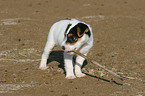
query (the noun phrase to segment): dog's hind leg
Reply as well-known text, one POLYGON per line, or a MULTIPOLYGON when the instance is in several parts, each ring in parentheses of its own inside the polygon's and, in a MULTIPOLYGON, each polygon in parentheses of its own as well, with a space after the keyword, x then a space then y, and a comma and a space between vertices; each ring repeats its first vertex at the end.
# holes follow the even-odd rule
POLYGON ((42 55, 40 64, 39 69, 44 70, 48 68, 46 62, 47 64, 47 60, 49 57, 50 51, 51 51, 55 44, 53 41, 49 40, 48 40, 44 49, 44 51, 42 55))

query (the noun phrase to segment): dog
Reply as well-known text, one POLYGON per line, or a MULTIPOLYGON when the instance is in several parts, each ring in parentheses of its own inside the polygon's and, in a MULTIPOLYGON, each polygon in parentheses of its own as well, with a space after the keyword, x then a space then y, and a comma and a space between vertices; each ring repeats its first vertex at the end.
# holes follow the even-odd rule
POLYGON ((47 69, 48 68, 46 62, 47 64, 48 55, 49 57, 50 52, 55 45, 59 45, 64 51, 64 64, 66 75, 65 79, 73 79, 77 77, 83 77, 87 74, 82 73, 81 68, 85 59, 82 57, 78 55, 76 55, 76 60, 76 64, 73 64, 73 57, 75 54, 73 52, 69 52, 67 51, 72 51, 74 49, 85 55, 87 55, 90 49, 92 48, 93 44, 93 36, 91 26, 85 23, 75 19, 70 19, 72 20, 62 20, 55 23, 54 23, 50 29, 48 36, 46 45, 45 46, 44 51, 42 55, 40 64, 39 68, 43 70, 47 69))

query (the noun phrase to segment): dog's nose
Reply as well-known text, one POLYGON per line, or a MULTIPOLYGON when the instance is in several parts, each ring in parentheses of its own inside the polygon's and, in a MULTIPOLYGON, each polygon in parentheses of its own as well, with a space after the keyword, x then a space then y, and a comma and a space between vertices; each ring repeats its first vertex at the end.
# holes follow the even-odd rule
POLYGON ((62 46, 62 49, 65 50, 65 48, 66 47, 62 46))

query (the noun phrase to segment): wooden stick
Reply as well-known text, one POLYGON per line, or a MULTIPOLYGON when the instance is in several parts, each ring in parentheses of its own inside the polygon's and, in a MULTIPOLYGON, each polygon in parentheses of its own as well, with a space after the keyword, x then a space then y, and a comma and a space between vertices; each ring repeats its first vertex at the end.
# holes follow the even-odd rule
POLYGON ((108 69, 104 66, 101 65, 97 62, 93 60, 92 60, 86 56, 79 52, 75 50, 72 50, 74 51, 70 51, 73 52, 81 56, 92 63, 95 64, 100 67, 107 71, 113 75, 117 77, 122 80, 125 78, 120 76, 108 69))

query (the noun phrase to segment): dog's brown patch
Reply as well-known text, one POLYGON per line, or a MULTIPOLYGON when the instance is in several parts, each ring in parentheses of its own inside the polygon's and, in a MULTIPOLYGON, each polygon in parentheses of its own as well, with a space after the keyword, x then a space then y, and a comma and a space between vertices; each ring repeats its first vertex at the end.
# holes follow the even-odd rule
POLYGON ((86 30, 81 33, 81 31, 80 27, 77 26, 77 33, 78 37, 82 37, 85 33, 89 31, 88 27, 87 29, 84 29, 86 30))
POLYGON ((68 33, 68 38, 74 35, 71 33, 69 35, 68 33))

